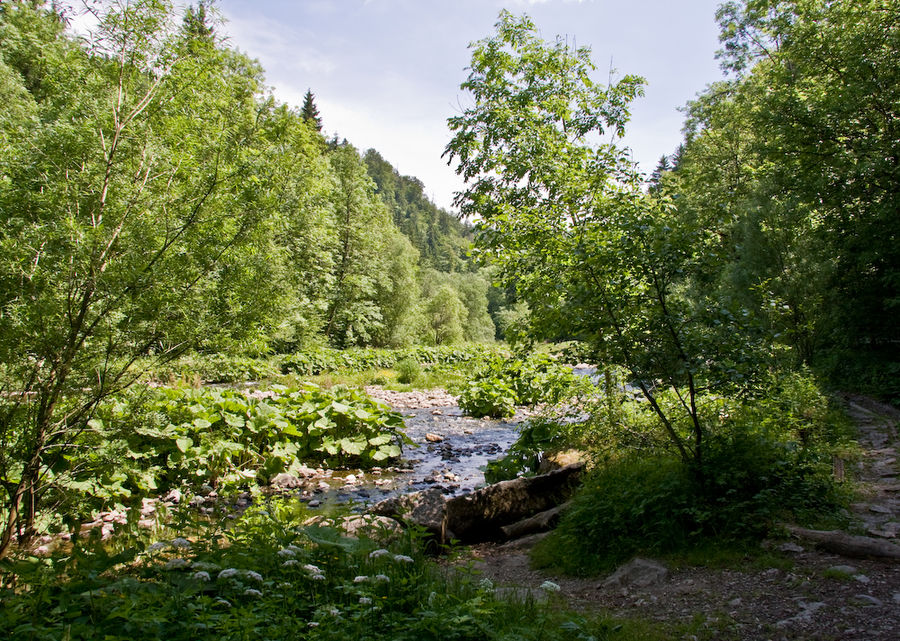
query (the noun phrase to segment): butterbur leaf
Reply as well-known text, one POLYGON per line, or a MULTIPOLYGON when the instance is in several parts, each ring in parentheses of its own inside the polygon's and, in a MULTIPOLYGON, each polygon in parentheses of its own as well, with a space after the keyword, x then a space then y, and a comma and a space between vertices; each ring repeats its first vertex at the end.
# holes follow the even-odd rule
POLYGON ((184 454, 193 444, 193 440, 190 438, 184 437, 186 438, 180 438, 176 439, 176 447, 184 454))
POLYGON ((377 436, 368 440, 368 444, 375 447, 383 445, 389 443, 393 440, 393 436, 389 434, 381 434, 377 436))
POLYGON ((344 453, 356 456, 361 454, 366 445, 366 441, 364 438, 360 439, 360 438, 355 439, 343 438, 340 442, 341 449, 344 453))
POLYGON ((337 401, 334 401, 331 405, 331 410, 337 413, 342 414, 347 414, 350 408, 349 406, 344 404, 337 401))

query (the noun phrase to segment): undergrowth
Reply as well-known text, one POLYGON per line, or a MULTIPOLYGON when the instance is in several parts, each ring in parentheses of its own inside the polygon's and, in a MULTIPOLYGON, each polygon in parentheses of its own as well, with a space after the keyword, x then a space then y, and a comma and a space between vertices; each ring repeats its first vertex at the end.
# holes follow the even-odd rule
POLYGON ((443 570, 422 554, 421 534, 413 529, 385 544, 383 531, 351 540, 332 527, 301 525, 308 517, 296 504, 273 502, 247 512, 239 522, 226 530, 216 523, 194 523, 190 534, 149 544, 141 539, 118 551, 95 539, 78 541, 65 555, 2 562, 5 580, 0 588, 0 637, 19 640, 79 639, 184 641, 264 639, 456 641, 566 639, 596 640, 625 639, 620 627, 603 617, 580 615, 563 608, 551 585, 544 586, 544 597, 496 592, 492 583, 473 572, 443 570))

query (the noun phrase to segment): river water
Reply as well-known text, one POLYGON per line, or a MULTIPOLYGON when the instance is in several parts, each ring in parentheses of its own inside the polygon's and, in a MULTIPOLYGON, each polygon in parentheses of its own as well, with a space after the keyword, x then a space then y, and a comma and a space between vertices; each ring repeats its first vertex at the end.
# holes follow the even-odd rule
POLYGON ((490 460, 501 457, 518 438, 520 425, 530 415, 523 410, 509 420, 477 419, 465 416, 458 406, 399 409, 403 413, 407 436, 414 441, 415 446, 404 446, 403 463, 395 467, 372 471, 355 470, 335 472, 327 479, 328 489, 320 482, 319 491, 305 496, 312 507, 327 503, 357 503, 360 507, 397 495, 439 486, 449 497, 467 492, 485 484, 484 468, 490 460))

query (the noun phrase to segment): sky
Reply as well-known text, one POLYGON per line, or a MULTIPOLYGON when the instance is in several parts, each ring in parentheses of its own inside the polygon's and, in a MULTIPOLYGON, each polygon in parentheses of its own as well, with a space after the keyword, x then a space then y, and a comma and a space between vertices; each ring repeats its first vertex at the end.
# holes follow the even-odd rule
POLYGON ((259 60, 266 72, 266 81, 278 99, 299 108, 308 89, 312 90, 327 135, 345 138, 362 152, 373 147, 402 174, 414 176, 423 182, 426 194, 439 206, 452 210, 453 194, 466 186, 441 156, 451 136, 445 122, 472 102, 459 85, 466 79, 472 42, 492 36, 500 9, 531 16, 542 38, 552 42, 559 35, 591 48, 598 80, 606 83, 611 67, 617 75, 636 74, 646 78, 645 96, 636 101, 624 141, 644 172, 650 173, 661 155, 672 153, 680 142, 683 116, 679 109, 722 75, 714 53, 719 47, 715 11, 721 0, 221 0, 216 4, 226 22, 222 29, 230 45, 259 60))

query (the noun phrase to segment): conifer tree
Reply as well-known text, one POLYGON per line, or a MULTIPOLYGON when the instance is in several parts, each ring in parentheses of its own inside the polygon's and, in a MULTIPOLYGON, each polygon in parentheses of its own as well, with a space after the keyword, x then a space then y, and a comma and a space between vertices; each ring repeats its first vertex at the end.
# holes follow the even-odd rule
POLYGON ((314 101, 315 96, 309 88, 305 95, 301 113, 303 120, 312 124, 317 131, 321 132, 322 128, 322 120, 314 101))

